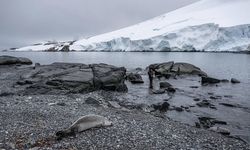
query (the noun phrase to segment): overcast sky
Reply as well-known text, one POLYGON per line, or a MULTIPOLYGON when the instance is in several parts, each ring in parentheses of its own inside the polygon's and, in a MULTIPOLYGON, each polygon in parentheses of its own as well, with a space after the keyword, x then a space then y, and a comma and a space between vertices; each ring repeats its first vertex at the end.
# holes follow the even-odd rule
POLYGON ((184 6, 199 0, 0 0, 0 49, 3 49, 13 47, 18 47, 35 43, 40 41, 55 40, 71 40, 95 35, 111 31, 118 29, 144 21, 151 18, 168 12, 184 6))

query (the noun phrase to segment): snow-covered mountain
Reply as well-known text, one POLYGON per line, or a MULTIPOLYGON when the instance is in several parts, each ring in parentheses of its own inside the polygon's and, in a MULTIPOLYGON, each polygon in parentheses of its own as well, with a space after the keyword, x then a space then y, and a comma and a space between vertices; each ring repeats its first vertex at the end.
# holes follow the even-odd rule
MULTIPOLYGON (((69 46, 69 50, 84 51, 250 51, 250 0, 200 0, 198 2, 165 14, 147 21, 119 30, 85 39, 65 44, 69 46)), ((31 50, 49 50, 45 45, 35 45, 18 49, 16 51, 31 50)), ((57 48, 56 50, 60 50, 65 45, 61 45, 61 48, 57 48)), ((54 45, 48 48, 54 47, 54 45)))

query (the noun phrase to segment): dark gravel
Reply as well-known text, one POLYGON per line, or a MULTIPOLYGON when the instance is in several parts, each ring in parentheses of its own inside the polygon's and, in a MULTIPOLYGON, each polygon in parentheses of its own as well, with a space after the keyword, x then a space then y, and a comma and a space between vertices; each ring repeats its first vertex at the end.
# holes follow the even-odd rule
POLYGON ((98 91, 84 95, 73 95, 57 96, 47 95, 25 96, 14 96, 0 97, 0 115, 1 119, 0 128, 0 147, 4 149, 27 149, 31 148, 36 149, 191 149, 250 149, 248 145, 239 140, 226 137, 222 135, 205 130, 191 127, 171 120, 167 118, 162 118, 136 110, 123 110, 108 107, 104 102, 101 106, 85 104, 85 99, 89 96, 103 100, 98 91), (107 117, 115 124, 111 127, 92 129, 76 135, 76 137, 69 137, 57 142, 54 138, 54 133, 57 131, 67 127, 75 120, 81 116, 89 114, 98 114, 107 117), (57 105, 57 103, 65 103, 65 106, 57 105))

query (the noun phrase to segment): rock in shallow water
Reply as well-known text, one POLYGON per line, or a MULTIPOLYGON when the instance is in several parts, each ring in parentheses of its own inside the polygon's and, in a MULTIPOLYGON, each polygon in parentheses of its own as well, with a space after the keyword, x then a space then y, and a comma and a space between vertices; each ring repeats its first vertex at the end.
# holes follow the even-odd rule
POLYGON ((127 75, 127 79, 132 83, 135 84, 140 83, 144 83, 144 82, 140 74, 136 73, 131 73, 127 75))
POLYGON ((224 135, 230 135, 230 130, 226 129, 226 128, 214 126, 215 127, 210 127, 209 130, 212 131, 223 134, 224 135))
POLYGON ((220 80, 215 78, 207 77, 203 76, 201 79, 201 81, 202 85, 207 84, 213 84, 220 83, 220 80))
POLYGON ((160 82, 160 88, 165 89, 166 89, 170 87, 172 87, 172 85, 170 83, 166 82, 160 82))
POLYGON ((236 83, 240 83, 240 81, 234 78, 232 78, 231 81, 231 83, 236 84, 236 83))

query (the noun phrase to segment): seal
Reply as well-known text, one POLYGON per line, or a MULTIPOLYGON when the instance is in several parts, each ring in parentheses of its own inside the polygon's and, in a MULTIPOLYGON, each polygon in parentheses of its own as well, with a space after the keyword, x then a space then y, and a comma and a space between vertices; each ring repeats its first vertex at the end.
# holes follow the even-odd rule
POLYGON ((56 132, 57 139, 59 140, 65 137, 69 136, 73 136, 77 133, 82 132, 91 128, 100 127, 104 127, 113 125, 111 124, 113 123, 106 118, 102 116, 96 115, 86 115, 81 117, 77 120, 68 128, 64 130, 56 132))

